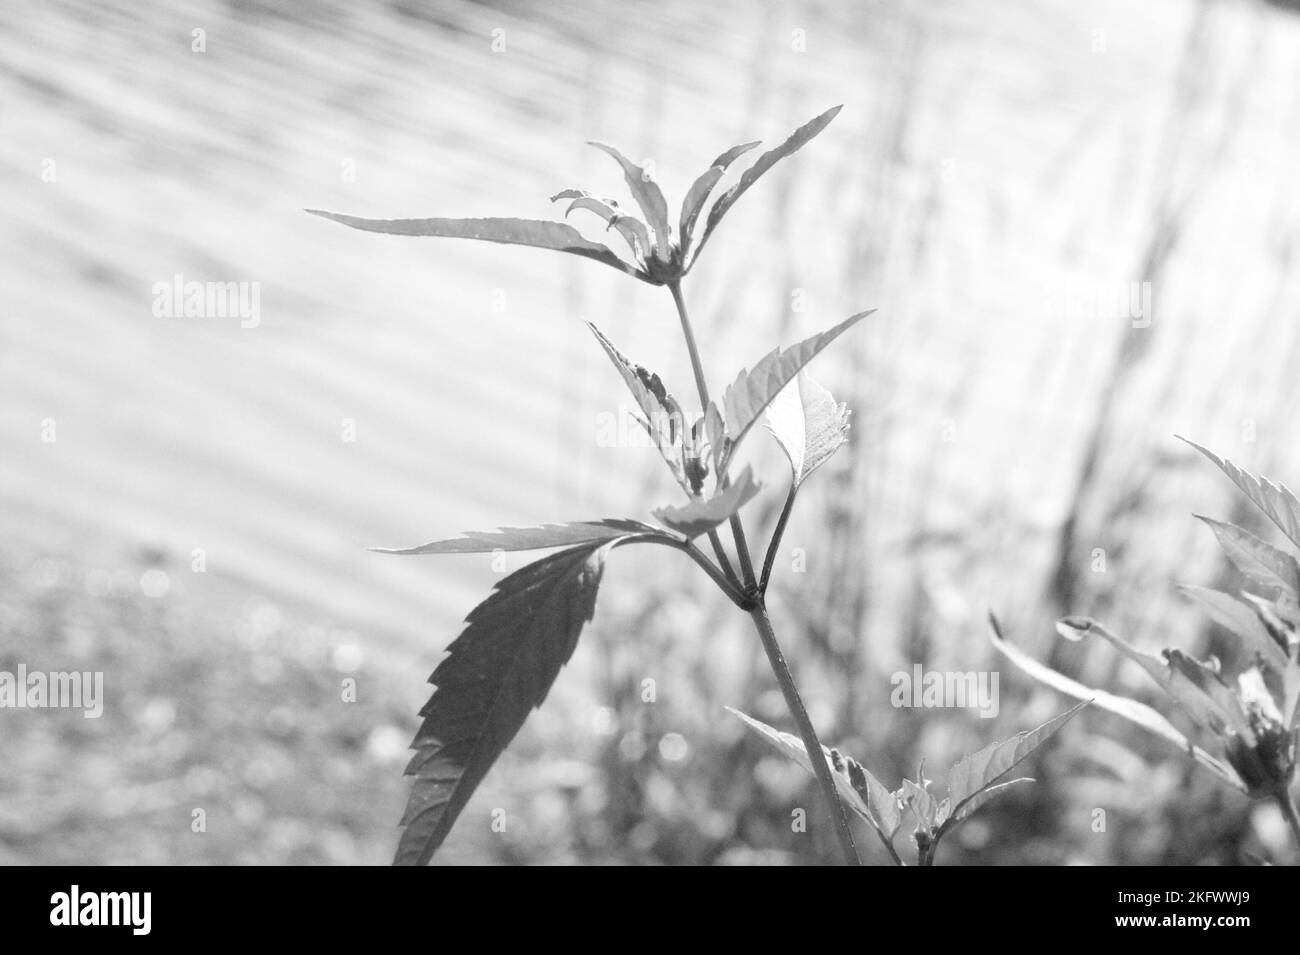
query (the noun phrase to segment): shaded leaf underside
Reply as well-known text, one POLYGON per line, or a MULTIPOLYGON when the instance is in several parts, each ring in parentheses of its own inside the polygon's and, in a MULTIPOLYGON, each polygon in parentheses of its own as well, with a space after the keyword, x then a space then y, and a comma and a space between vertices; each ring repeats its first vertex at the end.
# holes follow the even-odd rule
POLYGON ((492 594, 468 615, 465 627, 429 680, 437 687, 422 711, 423 722, 411 746, 416 751, 405 772, 414 778, 394 864, 425 864, 440 846, 472 794, 533 709, 541 704, 565 662, 570 658, 584 625, 591 620, 605 559, 612 548, 639 538, 632 535, 587 542, 538 560, 498 582, 492 594))

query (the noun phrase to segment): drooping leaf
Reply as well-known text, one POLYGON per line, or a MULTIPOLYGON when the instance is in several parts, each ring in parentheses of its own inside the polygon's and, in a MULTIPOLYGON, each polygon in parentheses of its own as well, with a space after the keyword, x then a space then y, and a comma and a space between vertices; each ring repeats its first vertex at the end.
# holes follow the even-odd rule
POLYGON ((623 260, 605 245, 589 241, 570 225, 560 222, 511 218, 472 218, 462 219, 444 218, 383 220, 363 218, 310 209, 309 213, 359 230, 393 235, 461 238, 555 250, 597 260, 651 284, 660 284, 644 272, 623 260))
POLYGON ((1192 661, 1176 650, 1166 650, 1163 656, 1157 656, 1140 649, 1112 632, 1097 621, 1082 617, 1066 617, 1057 622, 1057 631, 1069 640, 1079 641, 1090 635, 1100 636, 1127 657, 1140 665, 1198 725, 1217 731, 1226 726, 1242 726, 1242 718, 1239 708, 1232 703, 1225 708, 1225 698, 1215 691, 1222 681, 1202 682, 1200 670, 1190 665, 1192 661))
MULTIPOLYGON (((846 805, 874 828, 880 837, 888 843, 901 825, 902 819, 901 808, 896 797, 860 763, 834 749, 823 745, 823 754, 831 771, 837 793, 846 805)), ((726 707, 728 711, 738 717, 751 729, 782 753, 797 763, 810 773, 814 771, 804 743, 798 736, 780 731, 731 707, 726 707)))
POLYGON ((591 212, 604 221, 607 229, 613 228, 621 235, 638 261, 644 262, 645 258, 650 254, 651 244, 645 225, 635 218, 622 212, 615 200, 596 197, 582 190, 570 189, 561 192, 551 197, 552 203, 564 198, 572 200, 565 212, 566 219, 573 211, 579 209, 591 212))
POLYGON ((413 742, 414 755, 405 772, 414 779, 394 864, 425 864, 432 856, 499 755, 514 737, 530 712, 542 703, 564 663, 570 658, 583 626, 592 618, 604 561, 612 547, 636 539, 635 535, 584 543, 538 560, 498 582, 493 593, 470 613, 465 627, 429 680, 437 687, 422 711, 423 722, 413 742))
POLYGON ((682 506, 665 506, 654 511, 654 516, 666 526, 692 538, 708 532, 727 520, 759 492, 760 486, 754 481, 751 468, 747 466, 738 478, 727 486, 718 490, 709 499, 695 499, 682 506))
POLYGON ((1087 704, 1086 700, 1032 730, 1021 732, 1008 740, 992 744, 976 753, 962 758, 951 767, 947 778, 949 811, 946 816, 956 822, 963 819, 991 797, 990 789, 1006 781, 1006 777, 1038 748, 1056 733, 1087 704))
POLYGON ((856 314, 830 329, 784 349, 778 348, 769 353, 750 369, 741 371, 734 382, 725 392, 723 404, 729 441, 728 456, 721 462, 720 471, 724 471, 731 452, 736 448, 753 425, 777 396, 815 356, 849 328, 876 310, 870 309, 856 314))
POLYGON ((1195 516, 1210 527, 1229 558, 1241 573, 1258 585, 1274 590, 1283 590, 1294 598, 1300 593, 1300 567, 1295 558, 1236 525, 1221 522, 1199 515, 1195 516))
POLYGON ((1197 601, 1215 621, 1241 639, 1245 648, 1252 654, 1257 653, 1262 654, 1265 661, 1278 667, 1286 664, 1286 652, 1266 627, 1255 610, 1249 605, 1226 593, 1191 585, 1180 585, 1179 589, 1197 601))
POLYGON ((816 117, 793 132, 784 142, 760 155, 753 165, 746 169, 737 183, 721 195, 710 210, 704 231, 696 248, 695 257, 690 264, 697 260, 709 238, 727 212, 751 185, 779 161, 791 155, 822 131, 840 111, 841 106, 836 106, 816 117))
POLYGON ((659 376, 628 358, 590 321, 588 326, 624 381, 644 416, 642 424, 679 484, 690 493, 694 493, 691 484, 684 470, 681 452, 686 424, 681 406, 666 389, 659 376))
POLYGON ((600 521, 542 525, 534 527, 509 527, 487 532, 466 532, 463 537, 436 541, 410 548, 400 549, 371 548, 374 552, 395 555, 457 554, 488 553, 498 550, 517 551, 567 546, 611 540, 631 534, 663 535, 662 530, 638 521, 605 519, 600 521))
POLYGON ((1196 443, 1184 438, 1177 436, 1202 454, 1218 467, 1296 546, 1300 548, 1300 500, 1284 485, 1276 484, 1265 478, 1259 478, 1196 443))
POLYGON ((717 157, 706 171, 697 178, 688 191, 683 201, 679 222, 679 232, 682 255, 684 259, 690 249, 695 223, 713 188, 734 160, 760 144, 759 140, 733 147, 717 157))
POLYGON ((832 456, 847 439, 850 414, 845 404, 836 402, 829 392, 801 371, 794 381, 782 389, 766 410, 766 420, 769 429, 786 454, 791 465, 793 483, 796 488, 817 468, 832 456))
POLYGON ((1037 661, 1003 638, 998 620, 990 613, 991 634, 990 638, 994 647, 1012 663, 1033 679, 1074 699, 1092 702, 1094 706, 1120 716, 1147 731, 1166 740, 1216 775, 1221 780, 1244 794, 1246 787, 1235 770, 1193 743, 1157 711, 1138 701, 1085 686, 1037 661))
POLYGON ((666 261, 671 232, 666 201, 660 188, 642 166, 636 165, 615 148, 593 141, 591 145, 605 152, 618 162, 623 171, 625 180, 646 219, 646 224, 654 231, 654 251, 661 259, 666 261))

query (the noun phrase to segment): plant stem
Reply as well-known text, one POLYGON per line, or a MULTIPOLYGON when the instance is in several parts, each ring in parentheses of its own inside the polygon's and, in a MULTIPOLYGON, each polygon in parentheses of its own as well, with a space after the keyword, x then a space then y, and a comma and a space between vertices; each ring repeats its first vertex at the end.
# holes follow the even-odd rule
MULTIPOLYGON (((686 298, 681 293, 681 279, 668 283, 668 291, 672 291, 672 302, 677 308, 677 317, 681 322, 681 334, 686 340, 686 351, 690 356, 690 367, 695 377, 695 391, 699 391, 699 411, 708 414, 708 383, 705 378, 705 366, 699 358, 699 348, 695 342, 695 334, 690 324, 690 315, 686 310, 686 298)), ((755 586, 754 565, 749 558, 749 543, 745 541, 745 525, 741 524, 740 517, 733 515, 731 519, 732 537, 736 539, 736 555, 740 561, 740 568, 746 579, 743 586, 732 567, 716 530, 708 530, 708 540, 712 545, 725 574, 736 586, 751 590, 755 586)), ((718 474, 720 486, 727 487, 727 475, 718 474)))
POLYGON ((766 594, 770 576, 783 534, 791 514, 799 486, 792 484, 768 546, 759 583, 759 594, 766 594))
POLYGON ((1276 792, 1276 800, 1289 825, 1298 849, 1300 849, 1300 816, 1295 803, 1288 790, 1284 788, 1276 792))
POLYGON ((846 865, 861 865, 857 852, 845 808, 838 796, 825 755, 776 638, 765 606, 761 600, 750 612, 788 707, 794 718, 811 764, 834 824, 846 865))
POLYGON ((707 384, 703 371, 702 364, 681 289, 680 280, 667 283, 676 306, 688 350, 698 392, 703 410, 706 414, 710 402, 707 384))

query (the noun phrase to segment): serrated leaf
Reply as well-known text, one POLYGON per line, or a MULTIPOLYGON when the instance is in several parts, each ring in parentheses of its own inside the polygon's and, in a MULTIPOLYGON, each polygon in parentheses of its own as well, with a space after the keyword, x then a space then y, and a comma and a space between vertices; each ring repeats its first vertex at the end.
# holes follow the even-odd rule
POLYGON ((628 358, 590 321, 588 326, 622 378, 645 417, 642 424, 679 484, 691 495, 694 491, 683 468, 682 458, 683 432, 686 425, 680 404, 667 390, 659 376, 628 358))
POLYGON ((394 864, 425 864, 439 847, 472 794, 534 708, 540 706, 565 662, 570 658, 583 627, 592 617, 605 558, 611 549, 635 536, 584 543, 536 561, 498 582, 492 594, 468 614, 467 625, 429 679, 437 688, 420 713, 424 720, 411 746, 416 752, 405 770, 414 779, 394 864))
POLYGON ((1120 716, 1145 730, 1166 740, 1216 775, 1220 780, 1241 792, 1246 792, 1246 787, 1235 770, 1193 743, 1156 710, 1138 701, 1085 686, 1037 661, 1003 638, 996 618, 990 613, 991 634, 990 639, 994 647, 1013 664, 1033 679, 1074 699, 1092 702, 1094 706, 1120 716))
POLYGON ((1179 589, 1198 602, 1215 621, 1241 639, 1250 654, 1261 653, 1266 662, 1276 666, 1283 666, 1287 663, 1286 653, 1262 621, 1253 607, 1226 593, 1192 585, 1180 585, 1179 589))
POLYGON ((625 181, 646 218, 646 224, 654 231, 654 252, 661 260, 667 261, 671 232, 666 201, 660 188, 644 169, 631 161, 615 148, 593 141, 591 145, 605 152, 617 161, 623 170, 625 181))
POLYGON ((1084 707, 1089 704, 1085 701, 1031 730, 1021 732, 1008 740, 992 744, 976 753, 962 758, 948 772, 948 801, 951 808, 946 817, 958 823, 992 796, 981 798, 989 789, 1004 781, 1006 776, 1056 733, 1084 707))
POLYGON ((734 160, 760 144, 759 140, 733 147, 717 157, 706 171, 697 178, 688 191, 683 201, 679 221, 679 238, 683 259, 689 251, 695 223, 713 188, 734 160))
POLYGON ((596 197, 582 190, 571 189, 560 192, 550 198, 552 202, 562 199, 572 199, 565 212, 565 218, 578 209, 592 212, 604 221, 607 229, 612 228, 620 234, 636 258, 643 262, 650 252, 651 244, 645 225, 635 218, 622 212, 615 200, 596 197))
POLYGON ((1211 528, 1228 557, 1241 573, 1257 584, 1273 591, 1283 590, 1294 598, 1300 593, 1300 567, 1295 558, 1262 540, 1244 529, 1232 524, 1220 522, 1200 515, 1195 516, 1211 528))
MULTIPOLYGON (((831 771, 837 793, 847 806, 872 826, 887 843, 898 830, 902 820, 901 810, 894 795, 860 763, 834 749, 823 745, 823 754, 831 771)), ((725 708, 779 751, 797 763, 810 773, 814 771, 804 743, 798 736, 780 731, 769 725, 730 707, 725 708)))
POLYGON ((694 499, 685 505, 663 507, 654 511, 654 516, 666 526, 683 534, 689 538, 694 538, 711 530, 727 520, 759 492, 761 486, 754 482, 751 468, 747 466, 738 479, 718 491, 709 499, 694 499))
POLYGON ((844 332, 876 309, 870 309, 856 314, 830 329, 785 349, 777 348, 764 357, 750 369, 742 370, 724 394, 723 406, 729 443, 727 454, 720 463, 720 473, 724 471, 731 454, 768 406, 813 358, 844 332))
POLYGON ((747 189, 777 162, 791 155, 817 135, 835 118, 843 106, 836 106, 819 115, 793 132, 783 143, 761 154, 751 167, 745 170, 738 182, 718 198, 708 215, 704 232, 698 244, 692 264, 697 260, 709 238, 727 212, 747 189))
POLYGON ((554 250, 597 260, 651 284, 661 284, 639 269, 625 261, 606 246, 586 239, 572 226, 560 222, 511 218, 493 218, 370 219, 309 209, 308 213, 363 231, 406 236, 460 238, 554 250))
POLYGON ((1183 437, 1176 436, 1202 454, 1218 467, 1296 546, 1300 548, 1300 500, 1284 485, 1276 484, 1265 478, 1258 478, 1225 458, 1221 458, 1202 446, 1183 437))
POLYGON ((797 487, 846 442, 849 428, 849 412, 845 404, 836 402, 829 392, 801 371, 794 381, 782 389, 766 410, 767 426, 791 463, 793 485, 797 487))
POLYGON ((488 553, 498 550, 515 551, 539 549, 605 541, 633 534, 664 535, 660 529, 638 521, 605 519, 600 521, 542 525, 533 527, 509 527, 487 532, 465 532, 463 537, 436 541, 410 548, 400 549, 371 548, 374 552, 393 555, 459 554, 488 553))

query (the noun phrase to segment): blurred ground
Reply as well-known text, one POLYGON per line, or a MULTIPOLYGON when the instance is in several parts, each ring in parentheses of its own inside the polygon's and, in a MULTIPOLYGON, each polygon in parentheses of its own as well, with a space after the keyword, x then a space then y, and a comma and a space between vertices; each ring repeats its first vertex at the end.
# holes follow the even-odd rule
MULTIPOLYGON (((120 693, 105 720, 6 714, 3 850, 27 861, 386 861, 403 790, 389 742, 412 731, 427 674, 495 573, 485 559, 396 561, 365 552, 503 524, 644 513, 673 492, 644 449, 598 447, 596 422, 622 402, 617 380, 577 319, 590 319, 684 395, 691 389, 667 296, 582 261, 498 246, 366 236, 302 215, 303 206, 375 215, 549 215, 546 196, 569 185, 622 195, 615 167, 583 143, 597 138, 653 160, 672 202, 723 147, 760 136, 770 143, 833 103, 846 108, 824 135, 743 198, 687 283, 708 366, 717 384, 766 351, 874 304, 880 316, 816 373, 856 410, 853 448, 818 477, 786 538, 810 556, 806 575, 778 561, 776 611, 824 732, 877 761, 892 782, 923 754, 938 763, 1062 708, 1006 676, 1004 714, 993 724, 888 709, 888 674, 916 663, 963 670, 989 666, 982 611, 996 605, 1019 640, 1091 680, 1128 679, 1104 658, 1059 653, 1047 624, 1063 610, 1102 615, 1138 639, 1200 648, 1203 626, 1172 593, 1173 579, 1207 583, 1224 572, 1191 511, 1237 518, 1226 485, 1170 437, 1182 432, 1259 472, 1300 483, 1300 454, 1288 426, 1300 401, 1296 192, 1290 187, 1300 148, 1300 18, 1277 7, 1244 2, 1060 3, 684 4, 342 4, 50 2, 31 15, 0 11, 0 246, 0 556, 6 561, 4 655, 47 669, 65 658, 101 664, 120 693), (174 277, 262 283, 260 324, 154 317, 151 287, 174 277), (383 694, 338 705, 336 647, 349 646, 383 694), (191 842, 186 806, 205 797, 240 825, 227 841, 191 842), (1132 283, 1150 283, 1152 322, 1133 322, 1120 300, 1132 283), (326 634, 300 655, 291 633, 326 634), (180 677, 206 673, 195 695, 180 677)), ((723 703, 783 721, 751 639, 701 587, 668 606, 686 564, 620 552, 585 646, 475 805, 526 805, 532 821, 503 841, 465 824, 451 860, 746 861, 745 847, 807 859, 785 820, 804 783, 727 726, 723 703), (640 702, 645 678, 660 688, 655 707, 640 702)), ((1048 759, 1062 780, 1009 800, 951 861, 1239 861, 1241 850, 1271 852, 1270 825, 1141 741, 1112 742, 1106 720, 1092 717, 1048 759), (1088 831, 1089 809, 1114 808, 1105 839, 1088 831)), ((778 458, 755 447, 755 465, 775 488, 783 479, 778 458)), ((775 518, 778 494, 753 509, 775 518)))

